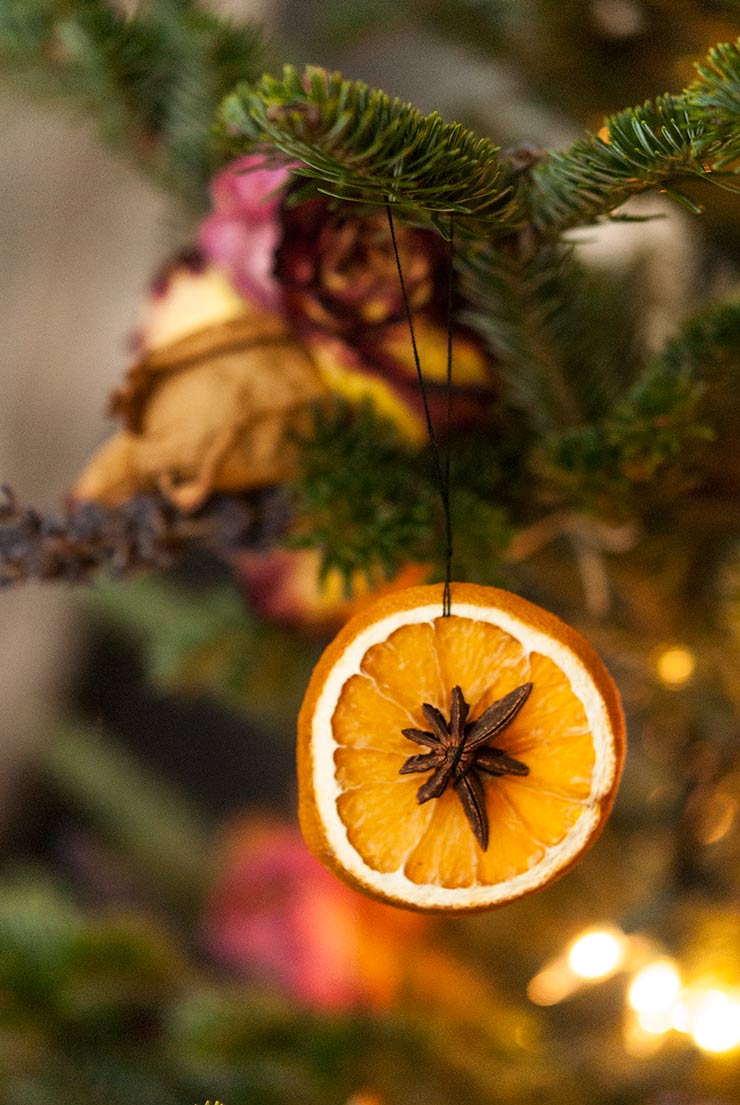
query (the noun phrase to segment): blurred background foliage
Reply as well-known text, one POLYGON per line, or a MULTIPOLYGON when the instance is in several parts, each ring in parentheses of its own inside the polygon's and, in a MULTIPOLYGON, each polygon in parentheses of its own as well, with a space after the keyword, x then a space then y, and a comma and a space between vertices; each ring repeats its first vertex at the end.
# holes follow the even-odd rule
MULTIPOLYGON (((617 676, 629 715, 631 745, 625 780, 609 827, 595 850, 562 882, 501 912, 466 919, 425 920, 370 903, 339 886, 305 854, 293 822, 295 716, 309 672, 329 632, 325 613, 345 614, 343 581, 333 576, 328 599, 317 594, 319 564, 305 548, 284 550, 279 612, 249 567, 193 552, 173 570, 126 580, 102 580, 76 595, 81 641, 39 735, 11 778, 0 890, 0 1102, 4 1105, 205 1101, 368 1105, 480 1103, 626 1105, 730 1105, 740 1097, 740 533, 737 518, 740 200, 698 180, 685 189, 706 210, 700 221, 652 196, 638 210, 665 218, 588 230, 579 251, 589 276, 562 316, 562 345, 575 380, 587 350, 591 370, 577 386, 592 423, 552 436, 536 451, 542 501, 554 504, 544 519, 532 516, 526 477, 494 447, 485 471, 498 490, 495 508, 476 484, 476 457, 460 452, 458 508, 476 519, 459 551, 467 575, 512 584, 584 627, 617 676), (647 463, 668 473, 654 497, 632 475, 647 463), (657 438, 651 415, 668 390, 674 419, 657 438), (712 494, 690 496, 696 464, 712 494)), ((205 142, 218 103, 234 82, 283 63, 325 65, 475 128, 503 146, 564 147, 606 115, 692 81, 694 61, 740 30, 740 7, 730 0, 455 0, 276 1, 267 7, 158 0, 142 5, 135 31, 115 3, 101 22, 99 4, 0 0, 0 54, 8 97, 66 99, 80 120, 165 187, 168 247, 188 244, 218 155, 205 142), (58 52, 42 53, 51 20, 59 20, 58 52), (158 96, 145 92, 156 70, 158 96)), ((377 437, 371 423, 327 429, 344 457, 376 456, 377 437)), ((319 448, 299 490, 321 522, 323 457, 319 448)), ((363 548, 337 546, 332 568, 350 575, 363 548)), ((398 442, 389 441, 389 503, 399 502, 392 476, 398 442)), ((345 466, 345 501, 363 506, 345 466)), ((536 395, 524 394, 519 408, 546 411, 536 395)), ((415 560, 438 555, 422 543, 415 560)), ((316 522, 309 549, 325 537, 316 522)))

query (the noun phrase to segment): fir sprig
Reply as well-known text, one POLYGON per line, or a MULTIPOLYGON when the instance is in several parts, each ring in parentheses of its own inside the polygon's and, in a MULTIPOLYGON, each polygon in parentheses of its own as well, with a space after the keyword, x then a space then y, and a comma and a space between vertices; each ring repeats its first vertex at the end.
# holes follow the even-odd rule
MULTIPOLYGON (((350 594, 360 572, 375 585, 409 563, 423 563, 441 579, 444 561, 444 531, 433 464, 429 452, 411 448, 399 438, 393 425, 377 415, 369 404, 354 410, 341 403, 333 411, 317 413, 314 433, 302 443, 301 474, 294 486, 297 531, 290 544, 320 549, 324 574, 338 569, 350 594)), ((468 433, 451 441, 452 512, 456 539, 453 562, 456 578, 473 578, 485 582, 500 581, 503 553, 513 533, 504 489, 515 485, 522 455, 504 455, 507 446, 497 435, 468 433)))
POLYGON ((531 172, 529 199, 532 224, 545 236, 558 235, 571 228, 591 223, 622 205, 631 196, 655 187, 669 192, 696 211, 696 206, 679 192, 669 187, 670 182, 689 176, 708 177, 709 171, 700 154, 700 144, 705 132, 705 123, 693 118, 686 97, 665 96, 652 103, 623 111, 608 118, 601 133, 577 140, 566 152, 553 152, 531 172))
POLYGON ((740 157, 740 40, 733 44, 721 44, 710 50, 706 60, 696 66, 700 77, 690 89, 691 104, 690 109, 695 118, 704 124, 704 135, 701 147, 702 153, 714 155, 715 168, 720 171, 732 167, 737 168, 736 163, 740 157))
POLYGON ((204 10, 198 3, 151 0, 130 18, 110 0, 6 0, 0 6, 0 68, 21 81, 32 94, 62 97, 87 116, 96 119, 100 135, 119 152, 125 152, 139 166, 198 211, 207 204, 207 186, 215 166, 216 143, 211 124, 217 104, 238 79, 256 79, 264 64, 263 33, 253 24, 235 25, 204 10))
POLYGON ((319 181, 323 190, 345 199, 398 204, 411 216, 429 218, 445 233, 443 214, 457 213, 463 226, 489 236, 528 222, 539 235, 556 238, 572 227, 586 225, 611 214, 632 195, 657 187, 696 212, 699 207, 680 190, 681 181, 694 176, 722 184, 720 175, 737 159, 740 145, 740 56, 737 46, 718 46, 699 69, 699 79, 681 94, 664 96, 610 116, 599 134, 588 135, 563 152, 553 152, 524 176, 516 177, 495 146, 457 124, 445 124, 437 113, 427 115, 359 82, 311 66, 302 75, 288 65, 281 79, 265 76, 256 88, 242 83, 224 102, 219 116, 234 153, 256 148, 297 161, 296 171, 319 181))
POLYGON ((704 62, 696 65, 700 77, 680 95, 667 95, 608 117, 599 133, 579 140, 567 151, 553 153, 532 171, 529 201, 532 224, 543 234, 553 235, 608 215, 624 203, 630 196, 655 187, 666 192, 697 214, 701 209, 675 186, 683 179, 694 177, 727 187, 726 171, 737 172, 740 155, 740 42, 733 44, 721 44, 711 50, 704 62))
POLYGON ((740 305, 726 303, 691 320, 603 419, 590 422, 551 440, 541 455, 547 479, 557 485, 559 495, 578 508, 609 515, 626 516, 660 504, 672 503, 676 496, 722 468, 725 451, 731 466, 740 404, 732 400, 740 380, 740 305))
POLYGON ((625 381, 631 379, 635 331, 624 277, 589 270, 579 264, 574 248, 557 243, 542 244, 535 252, 528 248, 526 234, 497 243, 483 242, 460 255, 461 283, 467 304, 463 318, 483 337, 495 359, 504 403, 521 411, 532 431, 545 435, 603 413, 624 389, 625 381))
POLYGON ((219 115, 234 154, 249 149, 277 150, 297 163, 296 172, 322 181, 322 190, 342 198, 377 204, 393 203, 439 222, 440 230, 447 232, 439 216, 457 214, 470 226, 486 224, 489 232, 516 221, 517 210, 512 186, 496 146, 486 139, 477 137, 459 124, 446 124, 436 112, 428 115, 359 81, 348 80, 312 66, 302 75, 287 65, 280 80, 266 75, 255 89, 243 83, 225 100, 219 115))
POLYGON ((482 335, 495 358, 504 385, 506 403, 526 412, 534 430, 545 432, 577 422, 579 417, 577 402, 564 375, 553 341, 553 320, 562 303, 557 293, 563 288, 561 273, 569 258, 558 246, 529 255, 521 251, 518 237, 498 247, 484 244, 462 256, 463 284, 469 307, 463 317, 482 335))
POLYGON ((378 417, 369 403, 353 413, 345 404, 339 404, 331 413, 316 413, 313 434, 302 442, 301 475, 294 486, 298 529, 291 542, 295 547, 318 548, 323 556, 322 575, 336 568, 344 577, 348 593, 352 590, 353 578, 359 571, 376 583, 384 576, 392 576, 405 562, 429 558, 429 536, 433 527, 436 492, 416 453, 404 446, 391 424, 378 417))

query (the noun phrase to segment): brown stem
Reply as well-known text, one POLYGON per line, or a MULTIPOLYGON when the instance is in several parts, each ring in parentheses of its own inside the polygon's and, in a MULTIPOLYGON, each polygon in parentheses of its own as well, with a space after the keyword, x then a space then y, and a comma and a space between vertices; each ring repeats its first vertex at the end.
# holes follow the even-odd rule
POLYGON ((92 502, 71 504, 62 516, 43 516, 31 508, 21 508, 9 487, 1 487, 6 502, 0 501, 0 586, 10 586, 30 580, 78 582, 88 581, 97 571, 106 568, 121 576, 171 565, 190 545, 199 544, 227 558, 241 548, 273 542, 285 528, 289 512, 282 494, 274 489, 251 496, 230 495, 214 496, 196 513, 180 512, 160 494, 140 494, 113 508, 92 502))

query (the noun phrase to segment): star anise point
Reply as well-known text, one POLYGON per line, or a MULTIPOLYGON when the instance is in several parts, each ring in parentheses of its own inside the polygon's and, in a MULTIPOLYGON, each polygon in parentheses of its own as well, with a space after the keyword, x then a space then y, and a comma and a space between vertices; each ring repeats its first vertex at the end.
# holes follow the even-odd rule
POLYGON ((471 829, 482 851, 486 851, 489 843, 489 825, 485 791, 480 772, 494 777, 508 775, 521 777, 529 774, 529 767, 503 750, 488 743, 498 736, 510 725, 527 700, 533 688, 532 682, 526 682, 494 702, 475 721, 467 722, 470 709, 459 684, 452 688, 448 723, 438 707, 426 702, 420 708, 432 731, 410 728, 401 731, 404 736, 428 750, 410 757, 402 765, 399 774, 430 772, 429 778, 417 789, 416 801, 420 804, 440 797, 451 783, 462 806, 471 829))

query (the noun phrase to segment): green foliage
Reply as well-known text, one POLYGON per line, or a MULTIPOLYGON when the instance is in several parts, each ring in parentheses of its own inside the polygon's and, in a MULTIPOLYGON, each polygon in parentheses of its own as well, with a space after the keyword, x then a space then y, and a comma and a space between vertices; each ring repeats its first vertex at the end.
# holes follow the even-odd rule
POLYGON ((483 337, 494 358, 505 405, 521 412, 530 432, 545 435, 603 413, 620 393, 635 368, 636 322, 631 294, 635 274, 612 275, 585 269, 578 263, 575 249, 554 244, 531 253, 517 237, 497 244, 484 243, 465 252, 460 261, 461 281, 467 305, 462 318, 483 337))
POLYGON ((699 79, 690 89, 691 111, 697 122, 703 125, 704 137, 700 144, 702 153, 713 158, 717 170, 732 168, 737 171, 737 162, 740 157, 740 43, 718 45, 710 51, 704 63, 698 65, 699 79))
POLYGON ((176 3, 171 0, 153 0, 141 6, 137 16, 128 17, 112 0, 4 0, 0 7, 0 66, 35 94, 65 97, 76 109, 96 118, 101 137, 120 152, 125 152, 140 166, 197 210, 206 205, 208 182, 215 165, 215 146, 211 125, 216 106, 236 80, 255 78, 265 60, 261 34, 256 27, 232 25, 193 2, 176 3))
POLYGON ((712 309, 688 322, 679 335, 602 420, 588 423, 547 443, 545 466, 563 493, 579 507, 604 513, 627 514, 651 505, 673 503, 676 494, 696 485, 728 453, 732 457, 740 403, 735 399, 740 381, 740 308, 735 303, 712 309))
POLYGON ((174 787, 149 775, 103 733, 69 725, 56 731, 44 757, 43 768, 53 788, 68 797, 93 820, 110 846, 135 863, 140 871, 145 872, 152 886, 182 906, 191 906, 202 889, 202 881, 209 865, 211 841, 199 814, 174 787))
POLYGON ((293 635, 281 627, 261 623, 249 609, 246 599, 235 586, 221 585, 191 588, 168 579, 143 577, 123 583, 101 582, 86 597, 86 604, 118 630, 131 637, 141 646, 148 675, 168 692, 215 698, 230 709, 247 710, 253 717, 291 730, 314 658, 293 635))
POLYGON ((456 124, 444 124, 436 113, 428 116, 363 84, 311 67, 302 76, 287 66, 282 80, 266 76, 256 88, 242 84, 221 106, 221 121, 236 153, 248 148, 277 151, 299 162, 298 172, 316 179, 334 196, 366 202, 400 204, 407 217, 430 217, 444 233, 448 214, 456 213, 464 226, 492 236, 528 221, 539 235, 554 239, 571 227, 586 225, 610 214, 632 195, 657 187, 698 212, 696 205, 675 188, 678 181, 693 176, 720 183, 716 173, 736 160, 740 142, 740 70, 737 47, 723 46, 712 52, 696 83, 679 96, 666 96, 611 116, 604 123, 609 136, 591 135, 578 141, 566 152, 553 152, 518 180, 499 158, 497 148, 456 124))
POLYGON ((545 236, 556 235, 573 226, 584 225, 612 212, 632 195, 654 187, 666 192, 697 214, 700 209, 674 186, 684 178, 697 177, 728 188, 725 171, 736 172, 740 148, 740 50, 737 45, 724 44, 712 49, 704 63, 697 66, 700 78, 680 95, 664 96, 640 106, 622 111, 605 119, 605 133, 578 140, 568 151, 552 153, 532 171, 529 203, 533 225, 545 236))
POLYGON ((433 524, 435 491, 418 453, 401 443, 393 426, 377 416, 369 403, 355 412, 341 403, 333 411, 316 413, 313 433, 301 443, 301 474, 294 486, 297 519, 296 533, 291 542, 295 547, 319 548, 323 555, 323 575, 335 568, 343 575, 349 595, 354 573, 362 572, 373 582, 394 574, 404 563, 429 557, 429 534, 433 524))
POLYGON ((243 684, 245 670, 256 647, 257 627, 237 589, 226 585, 190 589, 164 579, 141 578, 124 585, 101 580, 87 597, 87 605, 129 634, 133 634, 145 648, 147 668, 153 679, 167 687, 201 689, 218 672, 217 685, 236 693, 243 684))
POLYGON ((521 253, 516 239, 499 247, 484 246, 462 258, 463 285, 470 307, 463 316, 483 337, 495 359, 505 390, 505 403, 525 412, 535 431, 542 432, 577 421, 579 412, 556 347, 554 331, 558 316, 568 309, 570 301, 563 295, 568 282, 565 272, 570 258, 562 249, 543 250, 535 254, 521 253))
POLYGON ((672 182, 691 175, 711 179, 710 171, 698 149, 706 125, 693 119, 685 96, 665 96, 652 103, 623 111, 604 120, 608 136, 592 135, 577 141, 566 152, 553 152, 531 173, 531 189, 528 199, 533 224, 542 235, 555 236, 572 227, 586 225, 618 208, 631 196, 655 187, 668 192, 698 211, 684 196, 669 187, 672 182))
POLYGON ((367 203, 400 205, 408 215, 428 216, 446 233, 449 214, 459 215, 464 228, 487 226, 489 233, 510 224, 515 213, 512 188, 496 148, 485 138, 478 138, 458 124, 445 124, 437 113, 427 115, 368 86, 311 66, 302 76, 288 65, 281 80, 266 75, 255 89, 244 84, 225 100, 219 115, 234 154, 253 148, 281 151, 287 158, 301 162, 295 171, 323 182, 322 189, 337 197, 367 203))
MULTIPOLYGON (((444 533, 440 498, 430 452, 413 449, 400 441, 393 426, 375 414, 370 404, 353 411, 342 404, 329 414, 317 414, 314 434, 302 443, 302 474, 294 486, 297 535, 290 541, 294 546, 319 548, 323 555, 323 575, 335 568, 344 576, 348 595, 352 590, 355 574, 362 573, 375 585, 412 562, 429 564, 441 579, 444 565, 444 533)), ((453 526, 456 539, 453 562, 454 578, 493 582, 501 579, 501 556, 511 537, 506 485, 510 490, 516 479, 516 456, 503 457, 503 444, 492 436, 467 434, 450 440, 453 526)))
POLYGON ((0 1093, 4 1102, 32 1102, 44 1105, 128 1105, 134 1100, 173 1105, 199 1100, 294 1105, 297 1086, 304 1105, 346 1100, 368 1081, 384 1099, 395 1100, 397 1088, 413 1086, 412 1102, 439 1105, 461 1100, 490 1105, 528 1105, 540 1077, 532 1074, 532 1053, 542 1058, 541 1046, 515 1047, 507 1036, 528 1022, 504 1002, 493 1000, 484 1008, 496 1016, 477 1033, 454 1018, 426 1024, 400 1012, 344 1010, 321 1013, 242 981, 228 978, 186 953, 179 940, 154 919, 109 912, 85 913, 43 873, 27 872, 0 881, 0 980, 4 997, 0 1013, 0 1093), (496 1082, 503 1070, 507 1085, 501 1093, 496 1082))
MULTIPOLYGON (((452 439, 450 472, 453 543, 453 575, 455 579, 493 585, 501 585, 506 582, 507 574, 504 564, 504 554, 514 533, 511 511, 524 490, 520 468, 521 452, 517 453, 503 442, 498 434, 466 435, 452 439)), ((443 542, 440 534, 434 556, 441 575, 444 558, 443 542)))

